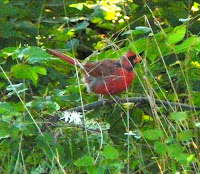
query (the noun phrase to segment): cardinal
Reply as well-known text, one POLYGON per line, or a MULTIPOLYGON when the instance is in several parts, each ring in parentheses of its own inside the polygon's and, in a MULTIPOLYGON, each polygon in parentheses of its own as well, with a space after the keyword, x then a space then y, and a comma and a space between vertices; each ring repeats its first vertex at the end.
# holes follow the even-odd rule
POLYGON ((82 69, 83 75, 83 80, 86 85, 89 92, 91 91, 95 93, 95 94, 108 95, 114 95, 122 92, 128 89, 134 79, 135 75, 133 68, 135 64, 139 63, 141 61, 141 57, 130 50, 126 53, 119 59, 118 60, 114 60, 106 59, 102 61, 90 62, 86 62, 85 64, 81 64, 78 60, 72 58, 64 54, 57 51, 51 49, 47 49, 48 52, 53 55, 69 63, 82 69))

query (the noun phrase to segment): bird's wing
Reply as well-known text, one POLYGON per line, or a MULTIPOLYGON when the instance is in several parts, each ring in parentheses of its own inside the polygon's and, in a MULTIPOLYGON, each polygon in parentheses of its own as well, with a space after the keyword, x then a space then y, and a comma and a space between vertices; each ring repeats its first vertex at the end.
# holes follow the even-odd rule
POLYGON ((104 61, 98 62, 87 62, 87 63, 83 65, 84 69, 89 75, 96 76, 102 76, 115 75, 116 71, 120 66, 119 61, 117 60, 111 60, 105 59, 104 61))

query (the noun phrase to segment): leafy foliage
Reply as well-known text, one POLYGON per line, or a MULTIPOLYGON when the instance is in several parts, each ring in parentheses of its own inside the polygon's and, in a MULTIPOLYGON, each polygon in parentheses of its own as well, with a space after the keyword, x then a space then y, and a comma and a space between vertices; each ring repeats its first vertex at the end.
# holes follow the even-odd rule
POLYGON ((70 56, 82 60, 87 57, 92 61, 108 58, 113 59, 118 58, 130 49, 135 52, 142 54, 143 62, 135 68, 137 76, 132 87, 125 93, 121 94, 122 98, 141 96, 148 96, 163 100, 200 106, 200 83, 199 79, 200 69, 199 54, 200 50, 199 25, 198 18, 200 5, 196 2, 188 1, 158 0, 148 1, 132 0, 122 1, 108 1, 104 0, 96 1, 77 0, 73 1, 62 0, 46 2, 42 1, 2 0, 0 4, 0 40, 1 44, 0 61, 0 88, 1 92, 0 111, 0 173, 129 173, 199 173, 199 155, 198 149, 199 139, 199 111, 191 110, 184 111, 181 107, 175 108, 171 106, 157 105, 152 101, 148 104, 133 105, 129 103, 122 105, 117 103, 111 107, 105 106, 81 113, 83 117, 83 125, 73 125, 73 119, 66 123, 56 118, 63 117, 63 111, 72 108, 98 100, 98 96, 87 92, 81 80, 79 70, 56 58, 50 56, 44 48, 53 48, 58 49, 70 56))

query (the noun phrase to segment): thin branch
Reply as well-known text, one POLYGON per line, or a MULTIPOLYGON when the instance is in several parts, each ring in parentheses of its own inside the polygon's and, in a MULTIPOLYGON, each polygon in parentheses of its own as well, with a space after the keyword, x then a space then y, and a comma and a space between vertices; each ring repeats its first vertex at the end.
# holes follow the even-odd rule
MULTIPOLYGON (((87 104, 82 107, 83 106, 73 108, 66 110, 69 112, 75 111, 80 112, 82 111, 82 108, 84 108, 84 110, 89 110, 96 109, 102 106, 107 105, 115 104, 116 102, 116 101, 121 104, 123 103, 127 103, 127 99, 118 99, 114 100, 110 100, 98 101, 87 104)), ((163 105, 169 107, 169 106, 174 107, 180 108, 181 107, 183 109, 200 110, 200 107, 196 106, 192 106, 187 104, 172 102, 165 101, 156 99, 155 100, 154 102, 159 105, 163 105)), ((130 103, 134 103, 149 104, 153 99, 150 97, 132 97, 134 98, 129 98, 128 102, 130 103)))

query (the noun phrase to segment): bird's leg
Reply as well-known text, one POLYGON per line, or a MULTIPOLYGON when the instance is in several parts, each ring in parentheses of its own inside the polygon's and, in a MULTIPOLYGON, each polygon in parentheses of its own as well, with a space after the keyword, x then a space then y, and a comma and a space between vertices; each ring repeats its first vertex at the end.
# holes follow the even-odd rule
POLYGON ((103 101, 102 102, 104 106, 106 102, 105 103, 104 95, 101 95, 100 93, 99 97, 99 101, 103 101))
POLYGON ((119 101, 122 99, 118 96, 113 96, 113 99, 118 102, 119 101))

